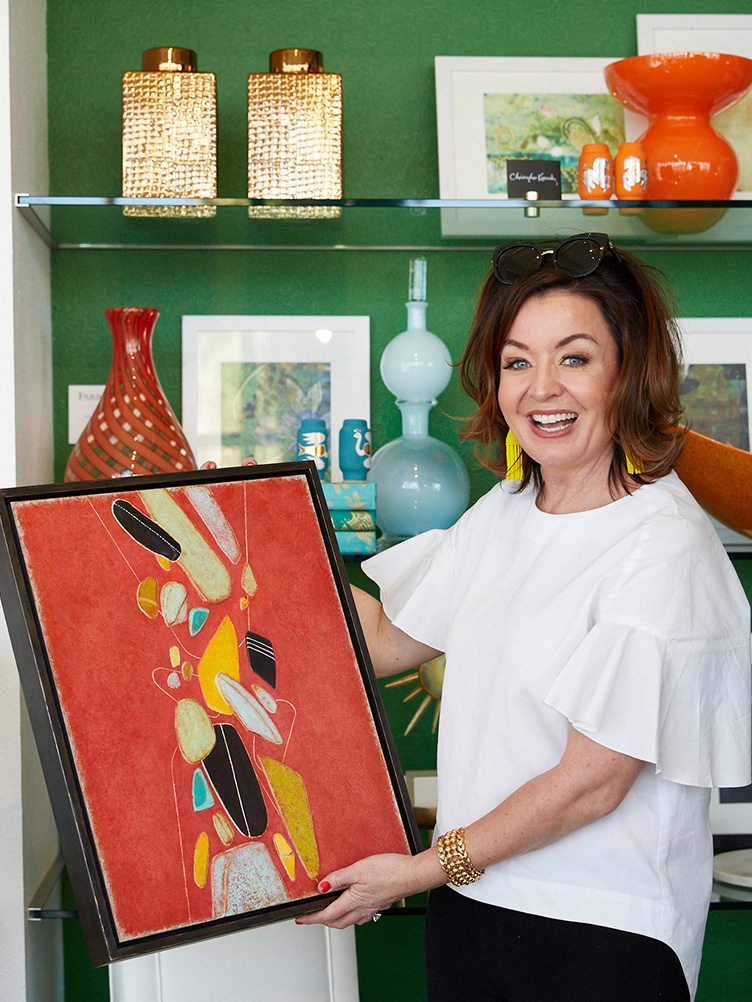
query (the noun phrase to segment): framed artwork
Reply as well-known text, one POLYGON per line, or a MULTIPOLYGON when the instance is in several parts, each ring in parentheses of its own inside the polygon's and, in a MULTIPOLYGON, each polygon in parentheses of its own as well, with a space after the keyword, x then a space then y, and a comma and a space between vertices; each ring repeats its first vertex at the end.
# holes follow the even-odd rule
MULTIPOLYGON (((682 397, 689 427, 710 438, 746 450, 752 449, 752 318, 707 318, 679 318, 684 352, 684 370, 682 384, 682 397)), ((752 546, 749 539, 716 522, 721 539, 728 548, 749 550, 752 546)))
POLYGON ((253 455, 261 463, 276 463, 296 460, 296 433, 304 418, 323 418, 328 429, 330 463, 325 479, 341 480, 338 451, 338 432, 346 418, 370 419, 370 353, 369 318, 365 316, 184 316, 182 323, 182 424, 199 464, 211 459, 223 466, 238 466, 246 456, 253 455))
MULTIPOLYGON (((640 55, 661 52, 720 52, 752 58, 752 14, 637 14, 637 50, 640 55)), ((713 127, 731 143, 739 159, 739 178, 737 186, 737 198, 748 198, 752 196, 752 93, 749 93, 736 104, 712 119, 713 127)), ((637 138, 640 123, 631 121, 627 115, 628 138, 637 138)))
MULTIPOLYGON (((562 198, 577 197, 577 163, 583 143, 603 140, 616 148, 625 137, 624 108, 608 93, 603 74, 604 67, 617 58, 446 57, 435 57, 438 148, 440 193, 442 199, 506 200, 506 159, 558 159, 561 165, 562 198)), ((441 209, 441 227, 443 236, 481 236, 494 240, 518 234, 520 215, 479 208, 454 207, 441 209)), ((532 237, 570 229, 574 223, 571 210, 545 208, 545 219, 524 221, 526 230, 532 237)), ((635 229, 635 220, 619 216, 612 236, 635 229)))
POLYGON ((416 829, 314 464, 295 463, 0 491, 0 584, 5 615, 90 955, 95 966, 319 909, 330 896, 317 891, 320 876, 372 853, 417 851, 416 829))
POLYGON ((442 199, 469 198, 483 199, 506 198, 506 159, 555 159, 561 163, 562 197, 577 197, 577 162, 582 145, 588 142, 606 142, 615 149, 624 139, 624 107, 608 93, 602 69, 617 58, 435 57, 440 194, 442 199))

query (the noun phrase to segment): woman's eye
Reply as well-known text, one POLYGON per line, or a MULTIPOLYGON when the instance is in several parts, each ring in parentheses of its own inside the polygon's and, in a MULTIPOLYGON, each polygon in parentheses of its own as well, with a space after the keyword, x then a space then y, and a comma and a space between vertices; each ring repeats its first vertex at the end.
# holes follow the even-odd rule
POLYGON ((579 367, 585 365, 588 360, 586 357, 579 355, 567 355, 563 360, 563 364, 572 367, 579 367))
POLYGON ((526 368, 529 364, 525 359, 510 359, 503 362, 503 369, 513 369, 511 370, 526 368))

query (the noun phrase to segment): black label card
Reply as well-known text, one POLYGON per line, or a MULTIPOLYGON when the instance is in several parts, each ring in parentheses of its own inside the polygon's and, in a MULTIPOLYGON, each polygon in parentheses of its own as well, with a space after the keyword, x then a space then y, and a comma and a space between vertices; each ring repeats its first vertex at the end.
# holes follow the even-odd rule
POLYGON ((506 161, 507 173, 507 195, 511 198, 524 198, 528 191, 536 191, 541 199, 561 200, 561 168, 559 160, 535 159, 510 159, 506 161))

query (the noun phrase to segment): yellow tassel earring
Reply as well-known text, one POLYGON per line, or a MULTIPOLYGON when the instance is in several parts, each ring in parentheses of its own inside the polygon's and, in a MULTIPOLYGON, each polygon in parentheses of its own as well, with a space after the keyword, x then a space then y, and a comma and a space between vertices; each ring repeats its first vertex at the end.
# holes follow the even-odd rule
POLYGON ((522 450, 512 431, 509 429, 506 439, 506 479, 511 480, 519 480, 523 478, 524 472, 522 458, 522 450))
POLYGON ((629 475, 639 475, 642 473, 642 469, 639 464, 639 461, 625 452, 626 467, 629 475))

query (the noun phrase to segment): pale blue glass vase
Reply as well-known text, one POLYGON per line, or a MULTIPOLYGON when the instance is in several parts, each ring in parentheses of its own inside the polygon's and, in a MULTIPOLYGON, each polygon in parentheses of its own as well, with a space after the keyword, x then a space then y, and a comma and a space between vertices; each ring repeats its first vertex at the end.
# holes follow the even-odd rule
POLYGON ((418 257, 410 262, 409 300, 407 304, 407 329, 389 342, 382 355, 380 369, 383 382, 394 395, 402 416, 402 436, 379 449, 373 456, 367 479, 377 483, 377 521, 386 542, 393 542, 433 528, 448 528, 466 509, 469 497, 469 479, 466 469, 453 448, 428 434, 430 408, 436 405, 436 398, 448 385, 451 375, 451 359, 445 344, 426 328, 426 260, 418 257))

